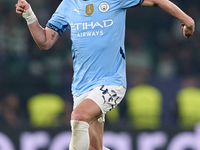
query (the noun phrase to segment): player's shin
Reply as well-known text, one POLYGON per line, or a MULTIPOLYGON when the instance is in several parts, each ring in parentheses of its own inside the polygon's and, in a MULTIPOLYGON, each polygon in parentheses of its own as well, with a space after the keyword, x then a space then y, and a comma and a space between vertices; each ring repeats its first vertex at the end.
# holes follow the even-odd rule
POLYGON ((69 150, 87 150, 89 149, 90 141, 89 137, 89 133, 88 128, 89 130, 89 125, 88 123, 83 121, 71 120, 72 137, 71 140, 69 148, 69 150))

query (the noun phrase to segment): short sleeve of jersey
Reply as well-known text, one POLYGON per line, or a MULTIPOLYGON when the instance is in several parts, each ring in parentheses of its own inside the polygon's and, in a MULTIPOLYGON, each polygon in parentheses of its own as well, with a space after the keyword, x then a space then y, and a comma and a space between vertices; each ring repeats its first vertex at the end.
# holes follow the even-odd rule
POLYGON ((65 6, 63 2, 64 2, 63 0, 59 6, 56 11, 48 22, 46 26, 54 30, 60 34, 61 36, 62 34, 66 29, 68 25, 67 20, 66 22, 66 18, 65 15, 61 12, 65 12, 64 9, 65 11, 65 6))
POLYGON ((120 4, 121 9, 122 8, 125 8, 134 7, 142 4, 144 0, 119 0, 120 4))

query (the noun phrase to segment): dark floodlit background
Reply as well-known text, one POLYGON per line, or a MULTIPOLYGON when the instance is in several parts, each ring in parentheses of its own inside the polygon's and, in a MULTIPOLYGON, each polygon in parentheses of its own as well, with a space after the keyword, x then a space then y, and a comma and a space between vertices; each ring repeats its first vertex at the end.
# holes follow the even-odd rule
MULTIPOLYGON (((188 39, 183 37, 181 27, 181 22, 157 7, 139 7, 128 9, 126 25, 126 38, 125 42, 126 46, 127 73, 128 85, 127 94, 123 101, 117 109, 109 114, 106 124, 106 130, 114 130, 118 131, 129 130, 167 130, 166 132, 171 129, 190 130, 200 121, 200 91, 199 87, 200 65, 200 0, 171 0, 176 4, 184 11, 194 19, 196 23, 196 31, 192 37, 188 39)), ((69 31, 66 31, 54 46, 49 51, 40 51, 30 34, 25 21, 21 16, 15 13, 15 7, 16 1, 10 0, 0 0, 0 103, 0 132, 6 129, 11 129, 17 131, 22 129, 55 127, 59 128, 63 127, 69 129, 70 113, 72 109, 72 103, 71 86, 73 70, 72 71, 71 44, 69 31), (33 103, 29 102, 34 99, 38 99, 41 102, 37 106, 41 105, 42 110, 45 111, 47 106, 50 110, 54 110, 45 124, 40 120, 33 120, 34 117, 39 118, 42 112, 39 107, 35 108, 33 103), (55 105, 60 106, 56 109, 48 102, 41 104, 44 99, 52 99, 55 95, 55 105), (50 98, 48 98, 49 94, 55 94, 50 98)), ((40 24, 44 27, 61 1, 59 0, 28 0, 39 20, 40 24)))

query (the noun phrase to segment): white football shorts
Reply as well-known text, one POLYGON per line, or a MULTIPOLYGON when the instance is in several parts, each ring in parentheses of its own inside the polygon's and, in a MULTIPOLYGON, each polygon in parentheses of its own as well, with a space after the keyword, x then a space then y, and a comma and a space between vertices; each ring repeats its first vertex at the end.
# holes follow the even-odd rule
POLYGON ((104 86, 97 87, 90 91, 79 96, 78 97, 73 94, 74 104, 73 109, 75 109, 82 101, 86 99, 90 99, 94 101, 100 108, 102 112, 102 117, 101 117, 97 120, 100 122, 105 122, 105 116, 106 112, 110 111, 111 110, 117 106, 122 100, 125 94, 126 90, 123 86, 112 86, 102 85, 104 86))

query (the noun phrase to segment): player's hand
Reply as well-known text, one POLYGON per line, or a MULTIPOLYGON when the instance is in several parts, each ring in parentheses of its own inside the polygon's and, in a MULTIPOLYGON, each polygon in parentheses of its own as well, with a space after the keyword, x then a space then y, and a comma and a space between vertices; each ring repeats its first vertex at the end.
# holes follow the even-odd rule
POLYGON ((18 3, 14 6, 16 6, 16 13, 21 14, 25 12, 25 11, 29 9, 30 5, 29 3, 28 3, 24 0, 18 0, 18 3))
POLYGON ((192 36, 194 31, 195 31, 195 27, 194 23, 191 27, 190 25, 189 27, 184 24, 181 24, 181 27, 183 31, 183 35, 187 38, 191 37, 192 36))

